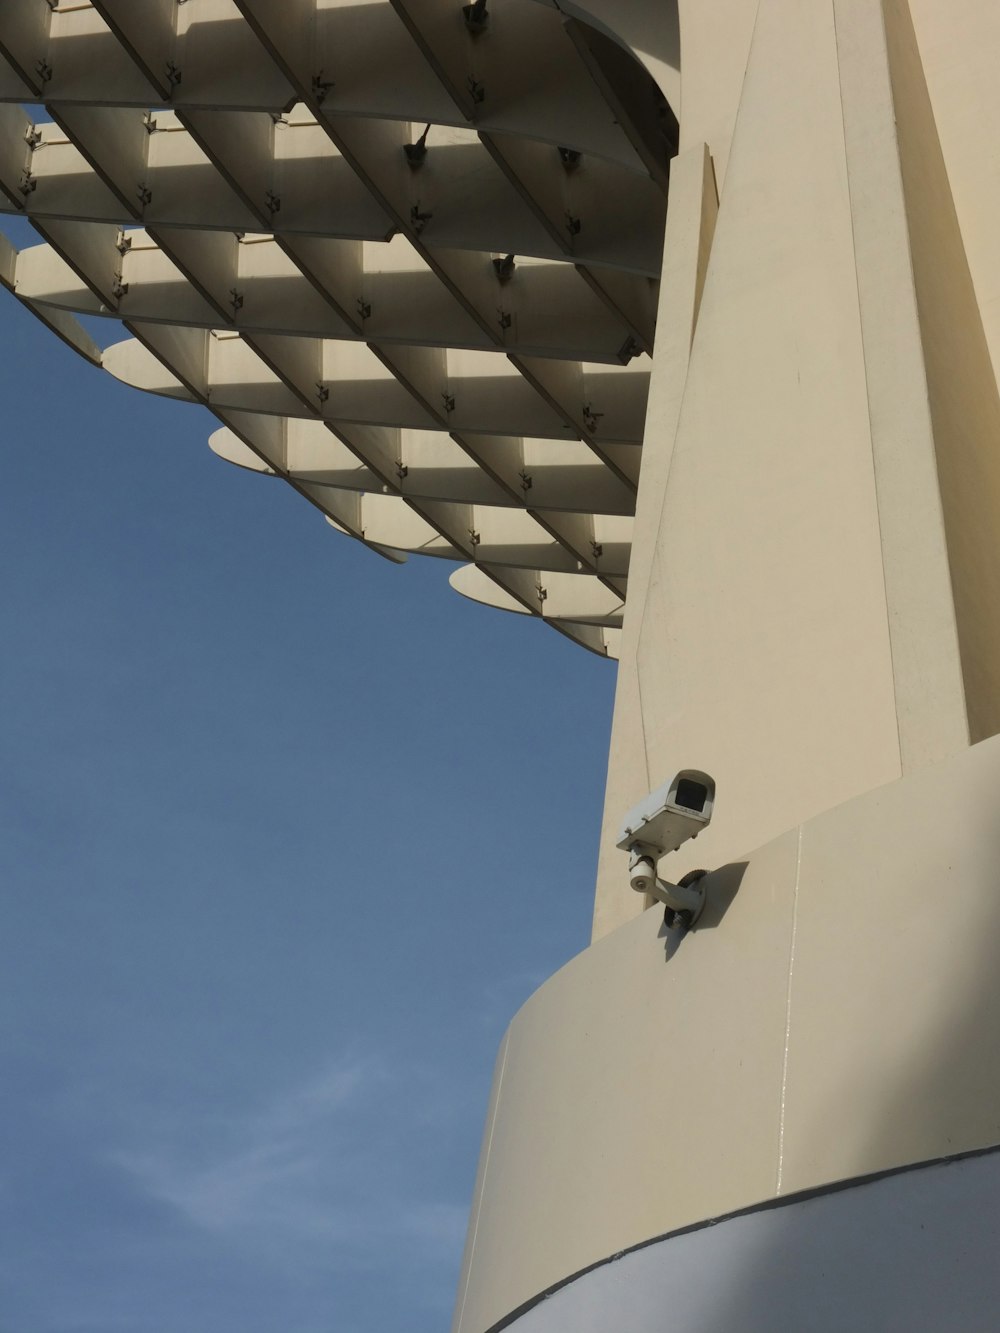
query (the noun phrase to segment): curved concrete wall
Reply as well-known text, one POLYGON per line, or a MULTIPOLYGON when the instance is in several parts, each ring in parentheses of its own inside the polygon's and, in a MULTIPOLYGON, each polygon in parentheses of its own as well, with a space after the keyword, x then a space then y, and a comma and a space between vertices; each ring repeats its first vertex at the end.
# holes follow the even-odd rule
POLYGON ((803 824, 709 877, 709 905, 702 925, 679 942, 664 932, 661 913, 653 909, 596 943, 549 980, 515 1017, 500 1052, 457 1308, 455 1333, 482 1333, 566 1277, 655 1236, 803 1190, 1000 1142, 1000 1071, 994 1058, 1000 1031, 1000 996, 991 980, 1000 961, 1000 820, 1000 742, 995 738, 803 824))

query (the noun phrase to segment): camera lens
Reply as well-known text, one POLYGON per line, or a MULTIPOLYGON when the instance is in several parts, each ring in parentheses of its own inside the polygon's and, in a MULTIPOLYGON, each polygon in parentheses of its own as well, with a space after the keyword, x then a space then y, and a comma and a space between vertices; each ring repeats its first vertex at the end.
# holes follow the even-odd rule
POLYGON ((690 779, 682 779, 678 782, 675 799, 677 805, 698 813, 703 812, 708 796, 708 788, 703 784, 690 779))

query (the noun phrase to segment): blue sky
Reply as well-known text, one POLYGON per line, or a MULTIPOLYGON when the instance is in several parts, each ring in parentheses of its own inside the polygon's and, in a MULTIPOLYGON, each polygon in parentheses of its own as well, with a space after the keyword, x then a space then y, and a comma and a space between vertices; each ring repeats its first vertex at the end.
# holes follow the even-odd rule
POLYGON ((448 1327, 494 1056, 506 1022, 534 987, 587 943, 614 678, 613 669, 535 622, 469 605, 447 587, 448 564, 419 558, 398 569, 335 532, 286 486, 224 465, 205 446, 215 421, 203 410, 137 394, 74 357, 8 295, 2 301, 3 458, 0 608, 0 880, 4 927, 0 941, 0 1125, 0 1333, 439 1333, 448 1327))

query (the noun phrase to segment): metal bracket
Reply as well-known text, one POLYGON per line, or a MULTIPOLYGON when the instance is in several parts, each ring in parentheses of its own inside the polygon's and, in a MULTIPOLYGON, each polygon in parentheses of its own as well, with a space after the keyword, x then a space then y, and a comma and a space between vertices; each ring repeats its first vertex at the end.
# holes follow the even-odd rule
POLYGON ((688 873, 676 884, 661 879, 655 874, 660 853, 659 848, 636 841, 629 849, 629 872, 633 888, 639 888, 665 907, 665 921, 669 929, 692 927, 701 915, 706 901, 706 892, 702 881, 708 872, 699 870, 688 873))

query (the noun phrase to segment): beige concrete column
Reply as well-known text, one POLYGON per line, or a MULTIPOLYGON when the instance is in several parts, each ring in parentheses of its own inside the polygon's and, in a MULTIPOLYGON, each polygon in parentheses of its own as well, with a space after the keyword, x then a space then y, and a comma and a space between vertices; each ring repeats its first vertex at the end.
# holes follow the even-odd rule
MULTIPOLYGON (((997 618, 1000 411, 994 378, 906 0, 843 0, 827 5, 760 0, 704 291, 668 468, 644 472, 640 488, 659 487, 659 498, 641 494, 631 576, 645 597, 625 639, 594 934, 601 934, 640 910, 608 837, 629 804, 682 767, 707 768, 719 783, 712 829, 672 859, 672 872, 719 863, 821 811, 1000 729, 997 618)), ((677 393, 669 356, 656 369, 647 444, 657 448, 677 393)))

